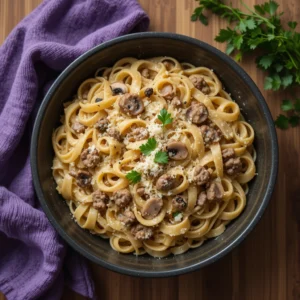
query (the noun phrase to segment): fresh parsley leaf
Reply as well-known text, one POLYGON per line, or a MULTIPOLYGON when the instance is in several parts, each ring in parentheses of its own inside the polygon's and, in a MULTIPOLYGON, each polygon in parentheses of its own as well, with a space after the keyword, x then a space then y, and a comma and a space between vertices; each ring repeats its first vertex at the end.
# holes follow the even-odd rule
POLYGON ((292 115, 289 119, 289 124, 293 127, 295 127, 299 125, 300 117, 297 115, 292 115))
POLYGON ((233 35, 233 31, 230 29, 221 29, 219 33, 215 38, 215 40, 219 42, 223 42, 227 41, 231 39, 233 35))
POLYGON ((246 20, 241 20, 238 26, 237 27, 240 31, 241 32, 245 32, 247 28, 247 25, 246 20))
POLYGON ((277 90, 280 88, 282 81, 281 83, 281 79, 279 75, 278 74, 274 74, 276 75, 273 75, 272 88, 273 90, 277 90))
POLYGON ((265 11, 263 5, 254 5, 255 11, 260 14, 263 15, 265 15, 265 11))
POLYGON ((290 101, 292 100, 283 100, 281 105, 281 109, 284 111, 289 111, 294 109, 294 106, 292 102, 290 101))
POLYGON ((154 162, 162 164, 167 164, 168 162, 168 154, 165 152, 160 151, 155 154, 154 162))
POLYGON ((235 48, 239 50, 240 49, 243 42, 243 35, 238 35, 240 36, 236 36, 233 40, 233 44, 235 47, 235 48))
POLYGON ((270 77, 266 77, 265 80, 264 85, 264 89, 267 90, 271 90, 273 86, 273 79, 270 77))
POLYGON ((130 181, 129 182, 134 184, 140 181, 141 179, 141 174, 138 172, 134 170, 131 171, 126 174, 126 178, 130 181))
POLYGON ((251 30, 255 29, 257 25, 256 24, 255 20, 253 19, 249 19, 245 21, 247 28, 251 30))
POLYGON ((150 155, 153 150, 157 147, 157 143, 155 139, 156 138, 149 138, 146 143, 141 145, 139 148, 144 155, 146 156, 150 155))
POLYGON ((281 114, 277 117, 277 118, 275 122, 275 124, 278 128, 283 129, 287 129, 289 126, 289 119, 285 116, 281 114))
POLYGON ((258 64, 265 69, 268 69, 270 67, 274 60, 274 56, 272 55, 265 55, 267 56, 262 56, 259 60, 258 64))
POLYGON ((225 53, 226 51, 226 54, 230 55, 235 48, 233 44, 228 43, 227 46, 225 53))
POLYGON ((172 216, 174 217, 172 218, 175 218, 181 214, 181 212, 177 211, 178 212, 173 212, 172 216))
POLYGON ((275 2, 275 1, 271 1, 268 3, 265 4, 269 4, 268 11, 271 16, 273 16, 276 12, 278 7, 279 7, 278 3, 275 2))
POLYGON ((274 67, 277 73, 278 71, 278 74, 281 70, 282 72, 283 66, 284 65, 282 65, 278 63, 274 65, 274 67))
POLYGON ((295 102, 294 107, 295 111, 300 112, 300 98, 296 99, 295 102))
POLYGON ((165 126, 172 123, 173 119, 171 116, 171 115, 165 108, 161 110, 159 116, 158 114, 158 119, 162 122, 163 126, 165 126))
POLYGON ((283 87, 285 88, 292 84, 293 80, 293 76, 291 75, 285 75, 287 76, 283 76, 281 79, 283 87))
POLYGON ((191 21, 193 21, 194 22, 198 20, 198 16, 195 14, 194 13, 191 17, 191 21))
POLYGON ((288 22, 288 26, 292 29, 295 29, 297 25, 297 22, 293 21, 289 21, 291 22, 288 22))

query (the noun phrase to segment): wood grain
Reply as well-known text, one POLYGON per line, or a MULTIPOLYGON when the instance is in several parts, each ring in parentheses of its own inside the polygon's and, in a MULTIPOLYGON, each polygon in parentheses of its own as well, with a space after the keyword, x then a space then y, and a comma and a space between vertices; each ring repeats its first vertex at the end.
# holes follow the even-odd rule
MULTIPOLYGON (((281 300, 300 299, 300 186, 299 181, 300 159, 300 127, 286 131, 278 131, 278 135, 280 151, 280 166, 276 189, 268 207, 262 219, 253 231, 243 243, 231 253, 214 264, 196 272, 178 277, 163 279, 140 279, 117 274, 90 263, 99 299, 120 299, 124 300, 141 299, 188 299, 257 300, 281 300)), ((193 0, 140 0, 141 5, 149 15, 151 20, 150 30, 154 31, 175 32, 191 36, 202 40, 222 50, 225 48, 213 40, 219 29, 225 26, 224 22, 214 17, 210 20, 210 24, 207 28, 198 23, 190 23, 190 16, 197 3, 193 0)), ((40 0, 0 0, 0 44, 17 23, 40 3, 40 0)), ((279 103, 288 94, 268 92, 263 91, 263 73, 256 69, 253 58, 248 57, 241 64, 262 90, 274 117, 280 113, 279 103)), ((300 20, 300 0, 276 0, 280 5, 280 9, 285 12, 284 20, 300 20)), ((66 289, 62 299, 85 299, 66 289)), ((265 1, 244 0, 250 6, 265 1)), ((231 0, 234 6, 241 6, 239 0, 231 0)))

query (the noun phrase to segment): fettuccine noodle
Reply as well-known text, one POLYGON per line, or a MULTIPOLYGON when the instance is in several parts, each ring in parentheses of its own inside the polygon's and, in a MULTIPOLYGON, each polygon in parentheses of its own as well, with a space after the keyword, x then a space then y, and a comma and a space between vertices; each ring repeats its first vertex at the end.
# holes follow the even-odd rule
POLYGON ((164 257, 171 254, 178 255, 192 248, 200 247, 205 240, 219 236, 226 230, 226 226, 240 215, 245 207, 248 183, 256 174, 255 161, 256 153, 252 144, 254 139, 254 131, 241 115, 239 107, 224 90, 220 81, 213 71, 205 67, 197 67, 188 63, 179 63, 176 59, 169 57, 156 57, 151 59, 143 60, 132 58, 124 58, 118 61, 110 68, 100 68, 96 73, 94 78, 87 79, 80 85, 74 98, 65 104, 64 113, 61 119, 62 125, 54 131, 52 140, 55 153, 53 164, 53 174, 59 192, 65 200, 78 225, 92 233, 108 239, 112 248, 121 253, 147 254, 157 257, 164 257), (168 120, 165 124, 161 117, 164 113, 168 120), (155 145, 149 146, 151 141, 155 145), (149 151, 145 153, 145 146, 149 151))

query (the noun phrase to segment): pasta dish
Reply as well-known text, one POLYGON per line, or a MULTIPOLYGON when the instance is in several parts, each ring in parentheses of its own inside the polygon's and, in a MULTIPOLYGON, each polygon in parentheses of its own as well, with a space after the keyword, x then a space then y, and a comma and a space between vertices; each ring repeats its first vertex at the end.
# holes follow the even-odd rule
POLYGON ((253 128, 242 117, 239 106, 224 89, 214 71, 204 67, 198 67, 188 63, 180 63, 172 57, 157 57, 140 61, 134 58, 124 58, 116 62, 112 68, 98 68, 94 77, 86 80, 80 85, 74 98, 64 104, 64 114, 61 118, 61 125, 53 133, 52 141, 55 154, 53 162, 53 174, 58 190, 68 205, 75 221, 84 229, 109 240, 112 248, 121 253, 148 254, 155 257, 164 257, 170 254, 177 255, 202 245, 205 240, 219 236, 225 231, 227 225, 241 214, 246 204, 247 184, 255 175, 255 150, 252 145, 254 138, 253 128))

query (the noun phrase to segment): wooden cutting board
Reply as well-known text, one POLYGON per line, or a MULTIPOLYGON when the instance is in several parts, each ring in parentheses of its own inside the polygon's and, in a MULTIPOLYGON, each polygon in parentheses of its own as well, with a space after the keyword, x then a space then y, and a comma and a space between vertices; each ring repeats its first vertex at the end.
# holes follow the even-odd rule
MULTIPOLYGON (((300 127, 286 131, 278 131, 280 151, 280 159, 279 174, 274 194, 262 219, 253 231, 240 246, 231 253, 214 264, 196 272, 178 277, 162 279, 140 279, 117 274, 91 263, 97 294, 99 299, 145 300, 154 299, 174 300, 178 299, 225 300, 283 300, 300 299, 300 166, 300 127)), ((190 17, 197 3, 193 0, 140 0, 141 5, 149 15, 151 20, 150 30, 181 33, 204 41, 224 51, 224 46, 213 40, 219 29, 225 27, 225 23, 219 19, 214 17, 210 19, 210 25, 206 27, 199 23, 190 23, 190 17)), ((42 0, 0 0, 0 44, 4 40, 16 24, 39 4, 42 0)), ((279 105, 281 100, 289 95, 285 93, 263 92, 263 72, 256 69, 253 58, 247 57, 241 64, 262 90, 274 118, 280 113, 279 105)), ((285 11, 284 20, 300 20, 300 0, 276 0, 280 5, 280 10, 285 11)), ((85 299, 66 289, 62 299, 85 299)), ((265 1, 245 0, 249 7, 265 1)), ((231 0, 234 6, 241 7, 239 0, 231 0)), ((0 295, 0 300, 5 299, 0 295)))

